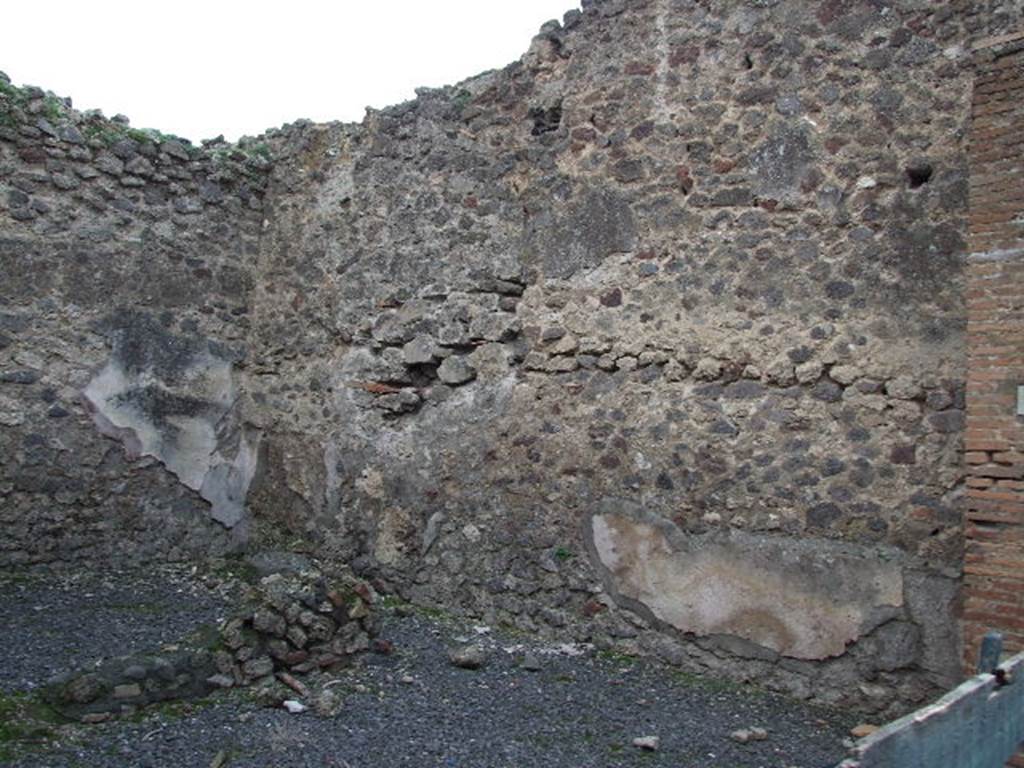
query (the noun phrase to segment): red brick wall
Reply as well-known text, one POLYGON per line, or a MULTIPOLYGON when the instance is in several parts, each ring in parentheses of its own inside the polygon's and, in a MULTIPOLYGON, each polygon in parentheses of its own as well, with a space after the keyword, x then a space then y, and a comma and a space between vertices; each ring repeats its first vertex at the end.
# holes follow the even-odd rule
POLYGON ((1024 384, 1024 38, 979 51, 973 101, 970 147, 970 260, 968 268, 968 372, 965 453, 968 493, 966 523, 964 631, 965 669, 973 674, 981 635, 992 629, 1003 632, 1008 652, 1024 651, 1024 417, 1017 415, 1017 387, 1024 384))

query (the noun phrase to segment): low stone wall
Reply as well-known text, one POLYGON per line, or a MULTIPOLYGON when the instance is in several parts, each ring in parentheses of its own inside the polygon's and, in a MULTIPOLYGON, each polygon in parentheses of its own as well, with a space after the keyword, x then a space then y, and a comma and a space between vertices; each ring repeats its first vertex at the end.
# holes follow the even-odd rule
POLYGON ((377 620, 371 609, 373 593, 370 587, 347 576, 324 577, 316 572, 300 575, 271 574, 250 589, 238 614, 217 629, 201 630, 181 643, 156 652, 102 660, 90 669, 67 673, 50 682, 43 691, 44 698, 62 715, 84 722, 99 722, 116 715, 130 714, 145 706, 167 701, 199 698, 221 688, 257 686, 262 690, 270 689, 279 678, 298 692, 305 686, 293 676, 349 664, 354 656, 370 648, 371 638, 377 631, 377 620))
POLYGON ((69 673, 51 682, 44 691, 45 700, 64 716, 88 723, 101 722, 115 715, 130 714, 145 706, 166 701, 201 698, 217 687, 207 680, 215 673, 212 652, 203 649, 189 648, 144 655, 135 655, 102 661, 89 671, 69 673))

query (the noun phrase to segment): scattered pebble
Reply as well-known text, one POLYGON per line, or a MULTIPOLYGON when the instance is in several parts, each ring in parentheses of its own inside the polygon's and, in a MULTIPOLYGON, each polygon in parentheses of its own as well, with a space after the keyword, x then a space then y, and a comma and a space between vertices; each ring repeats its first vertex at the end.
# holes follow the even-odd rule
POLYGON ((659 748, 660 740, 658 736, 649 735, 634 738, 632 744, 637 748, 648 751, 655 751, 659 748))
POLYGON ((307 711, 308 707, 297 700, 284 700, 282 706, 291 714, 299 714, 307 711))
POLYGON ((768 731, 760 727, 751 727, 744 729, 738 729, 730 734, 731 739, 739 743, 746 743, 756 741, 762 741, 768 739, 768 731))
POLYGON ((485 663, 487 659, 487 653, 480 645, 467 645, 455 649, 449 652, 449 658, 452 664, 457 667, 473 670, 480 669, 485 663))
POLYGON ((227 675, 218 673, 207 678, 206 682, 212 685, 222 688, 231 688, 234 684, 234 678, 227 675))
POLYGON ((878 730, 879 726, 871 724, 862 723, 851 729, 850 733, 854 738, 859 739, 864 738, 872 734, 878 730))

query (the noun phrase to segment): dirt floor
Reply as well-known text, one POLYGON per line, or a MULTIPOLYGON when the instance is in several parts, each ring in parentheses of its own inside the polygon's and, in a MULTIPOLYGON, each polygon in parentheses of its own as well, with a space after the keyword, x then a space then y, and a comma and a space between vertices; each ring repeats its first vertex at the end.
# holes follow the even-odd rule
POLYGON ((94 725, 61 722, 41 701, 37 689, 56 673, 81 668, 98 658, 158 649, 204 623, 217 623, 230 614, 233 590, 230 579, 202 577, 188 570, 167 569, 136 573, 79 574, 73 577, 36 576, 0 580, 0 764, 28 768, 68 766, 152 767, 307 766, 346 768, 429 766, 467 768, 545 766, 571 768, 606 766, 671 766, 675 768, 825 768, 841 761, 852 718, 757 690, 710 679, 695 678, 651 661, 599 652, 584 646, 558 646, 390 603, 382 606, 384 653, 367 653, 357 665, 317 681, 303 712, 294 715, 247 690, 227 690, 195 702, 166 704, 94 725), (479 669, 465 669, 450 662, 451 648, 476 645, 484 660, 479 669), (745 730, 752 739, 741 743, 735 732, 745 730))

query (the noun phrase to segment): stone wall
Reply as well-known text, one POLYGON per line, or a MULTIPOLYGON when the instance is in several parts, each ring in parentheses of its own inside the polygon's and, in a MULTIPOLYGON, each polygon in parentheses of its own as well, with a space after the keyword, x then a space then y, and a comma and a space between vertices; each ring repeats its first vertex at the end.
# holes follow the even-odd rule
POLYGON ((172 137, 132 129, 124 122, 74 110, 69 102, 35 88, 14 88, 3 77, 0 81, 0 355, 0 509, 4 533, 0 548, 0 566, 140 560, 221 551, 231 546, 227 528, 210 520, 208 499, 230 519, 232 510, 220 497, 230 482, 217 482, 218 466, 246 459, 241 426, 230 418, 240 393, 234 371, 246 363, 251 265, 258 247, 266 159, 257 147, 234 147, 214 142, 200 150, 172 137), (121 438, 126 451, 103 435, 121 438))
MULTIPOLYGON (((907 708, 957 679, 960 653, 955 622, 962 557, 965 281, 971 41, 1006 30, 1020 14, 1020 3, 717 3, 604 0, 546 25, 519 63, 369 115, 360 125, 298 123, 260 138, 273 162, 241 149, 216 201, 202 196, 221 151, 215 146, 189 152, 176 187, 154 201, 103 171, 92 181, 131 195, 137 208, 100 254, 121 279, 95 287, 102 298, 78 310, 61 247, 97 215, 79 190, 55 188, 66 149, 27 118, 1 134, 9 201, 0 229, 15 247, 3 251, 24 286, 9 302, 23 315, 42 301, 59 319, 27 322, 7 356, 11 375, 36 370, 59 384, 68 403, 84 389, 93 414, 68 406, 81 447, 56 448, 61 429, 42 418, 44 380, 1 384, 12 422, 0 434, 15 450, 3 466, 14 547, 50 547, 84 526, 63 518, 36 544, 25 544, 28 522, 81 503, 52 504, 59 489, 20 490, 18 478, 69 456, 101 456, 117 465, 101 478, 89 470, 95 524, 161 526, 149 536, 92 533, 84 557, 110 546, 180 555, 186 550, 291 543, 344 560, 385 590, 535 632, 563 634, 885 715, 907 708), (61 232, 19 217, 43 191, 59 206, 82 212, 61 232), (139 468, 99 431, 160 462, 139 468), (146 281, 123 279, 153 262, 162 265, 146 281), (52 452, 34 460, 28 447, 39 441, 52 452)), ((107 153, 96 145, 85 168, 107 153)), ((140 176, 146 190, 166 183, 140 176)))

